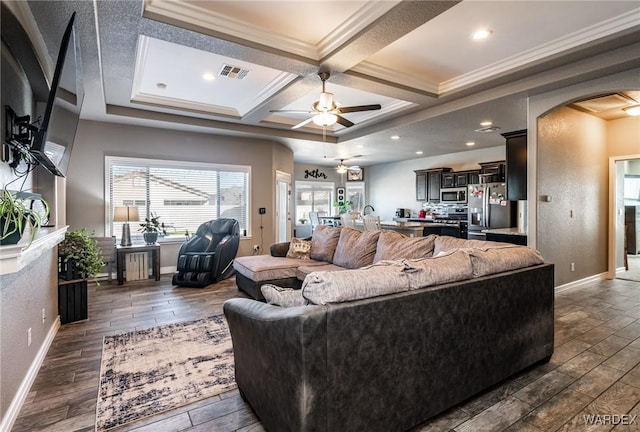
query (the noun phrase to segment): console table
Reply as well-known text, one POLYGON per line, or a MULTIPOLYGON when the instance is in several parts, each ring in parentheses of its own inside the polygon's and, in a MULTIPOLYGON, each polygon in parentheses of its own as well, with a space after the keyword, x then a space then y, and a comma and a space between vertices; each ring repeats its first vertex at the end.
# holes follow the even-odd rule
POLYGON ((117 264, 117 276, 118 284, 120 285, 124 284, 125 258, 127 254, 144 252, 148 252, 151 257, 151 268, 156 281, 160 280, 160 244, 153 244, 149 245, 145 244, 143 245, 122 246, 118 245, 116 248, 117 264))

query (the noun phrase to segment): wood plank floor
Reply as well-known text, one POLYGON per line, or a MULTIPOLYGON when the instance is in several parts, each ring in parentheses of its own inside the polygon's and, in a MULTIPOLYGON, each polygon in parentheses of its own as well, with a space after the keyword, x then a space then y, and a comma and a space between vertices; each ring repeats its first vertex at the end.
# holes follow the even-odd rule
MULTIPOLYGON (((529 369, 413 429, 412 432, 439 431, 475 432, 480 431, 537 432, 560 431, 640 431, 640 419, 629 425, 606 424, 607 417, 599 417, 605 424, 587 425, 584 418, 590 415, 640 415, 640 282, 615 280, 596 282, 556 294, 555 351, 550 363, 529 369)), ((53 431, 93 431, 103 336, 172 322, 189 320, 222 312, 222 303, 228 298, 240 296, 232 278, 204 289, 174 288, 167 277, 158 282, 137 282, 122 286, 105 283, 98 287, 90 286, 89 320, 64 325, 57 334, 12 431, 16 432, 53 431)), ((125 426, 117 431, 155 432, 176 431, 263 431, 259 421, 235 390, 125 426)))

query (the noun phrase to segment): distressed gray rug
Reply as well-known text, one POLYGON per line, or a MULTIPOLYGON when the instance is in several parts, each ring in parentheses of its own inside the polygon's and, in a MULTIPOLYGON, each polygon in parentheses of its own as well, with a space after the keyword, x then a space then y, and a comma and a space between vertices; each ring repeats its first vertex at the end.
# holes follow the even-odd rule
POLYGON ((235 387, 232 345, 226 321, 223 315, 198 320, 173 324, 111 336, 105 336, 103 344, 99 389, 96 411, 96 431, 100 432, 181 406, 222 393, 235 387))

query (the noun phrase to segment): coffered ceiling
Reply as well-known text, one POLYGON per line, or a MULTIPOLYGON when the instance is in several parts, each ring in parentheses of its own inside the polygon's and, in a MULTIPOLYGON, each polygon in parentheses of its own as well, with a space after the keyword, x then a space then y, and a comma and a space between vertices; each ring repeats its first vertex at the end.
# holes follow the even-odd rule
POLYGON ((72 11, 76 11, 83 56, 86 95, 82 118, 216 134, 268 138, 291 147, 297 162, 331 165, 334 158, 360 154, 360 166, 415 158, 417 150, 428 156, 468 150, 471 141, 476 149, 504 144, 500 133, 526 128, 526 99, 529 95, 599 76, 639 66, 640 8, 637 1, 334 1, 328 0, 266 1, 97 1, 29 1, 28 5, 51 58, 55 59, 62 30, 72 11), (334 125, 324 129, 311 122, 297 129, 291 128, 307 118, 322 89, 318 71, 331 73, 325 87, 339 106, 381 104, 380 110, 342 114, 355 126, 334 125), (480 28, 490 30, 489 38, 474 41, 472 34, 480 28), (500 130, 488 133, 475 132, 488 120, 500 130))

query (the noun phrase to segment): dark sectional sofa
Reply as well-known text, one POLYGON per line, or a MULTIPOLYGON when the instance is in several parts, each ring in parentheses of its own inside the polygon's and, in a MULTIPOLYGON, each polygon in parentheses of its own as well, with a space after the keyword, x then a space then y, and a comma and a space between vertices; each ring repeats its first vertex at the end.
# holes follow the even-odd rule
POLYGON ((357 256, 335 255, 342 246, 342 252, 362 250, 361 239, 373 245, 373 240, 350 231, 339 233, 350 239, 337 246, 331 262, 319 261, 300 271, 308 260, 286 262, 275 256, 280 267, 270 270, 263 260, 253 274, 265 278, 255 281, 269 297, 271 292, 291 295, 299 306, 283 307, 276 305, 279 299, 267 298, 268 303, 242 298, 228 300, 223 306, 233 341, 237 384, 242 395, 260 418, 267 431, 378 431, 383 432, 404 431, 538 362, 548 361, 553 352, 554 274, 552 264, 545 263, 537 252, 527 247, 441 237, 419 240, 410 240, 381 233, 368 257, 375 265, 358 266, 357 256), (302 283, 301 289, 275 290, 264 282, 278 280, 274 276, 293 277, 302 283), (427 257, 392 260, 394 254, 423 255, 427 257), (334 267, 342 271, 325 271, 334 267))
POLYGON ((553 322, 554 286, 552 263, 541 265, 420 289, 335 304, 299 306, 286 308, 248 299, 230 299, 223 306, 232 336, 238 388, 260 418, 266 430, 275 432, 346 431, 389 432, 406 430, 536 363, 548 361, 553 352, 553 322))

